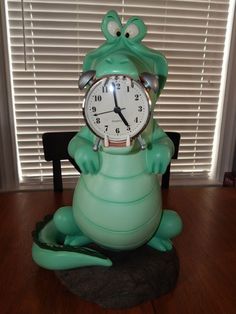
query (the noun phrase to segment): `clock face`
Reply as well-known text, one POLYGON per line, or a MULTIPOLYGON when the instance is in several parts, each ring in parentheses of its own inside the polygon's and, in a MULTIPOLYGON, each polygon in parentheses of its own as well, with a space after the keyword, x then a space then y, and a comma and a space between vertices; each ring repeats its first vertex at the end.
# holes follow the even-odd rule
POLYGON ((119 75, 113 76, 105 77, 97 81, 89 90, 85 97, 83 108, 84 114, 87 124, 94 133, 99 137, 103 139, 106 139, 111 143, 123 142, 133 138, 140 134, 146 126, 150 118, 150 100, 147 93, 141 84, 126 76, 119 75))

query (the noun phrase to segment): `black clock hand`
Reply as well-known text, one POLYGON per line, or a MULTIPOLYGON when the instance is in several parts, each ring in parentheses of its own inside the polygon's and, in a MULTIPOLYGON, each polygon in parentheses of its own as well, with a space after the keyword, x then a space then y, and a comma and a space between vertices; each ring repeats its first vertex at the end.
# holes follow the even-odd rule
POLYGON ((128 128, 129 126, 129 124, 121 112, 119 112, 118 115, 119 115, 121 119, 128 128))
POLYGON ((115 107, 114 110, 114 112, 118 114, 119 115, 121 119, 128 128, 129 126, 129 125, 127 121, 121 112, 121 108, 117 107, 115 107))
MULTIPOLYGON (((114 108, 113 110, 105 111, 106 112, 95 113, 94 116, 98 116, 104 114, 114 112, 114 108)), ((127 109, 125 108, 118 108, 121 110, 127 109)))
POLYGON ((117 108, 119 108, 117 100, 116 92, 116 88, 115 83, 112 82, 113 90, 113 94, 115 106, 117 108))
POLYGON ((128 128, 129 126, 129 124, 121 112, 121 108, 118 105, 116 93, 116 88, 115 83, 112 83, 113 89, 113 93, 114 101, 115 105, 114 112, 118 114, 123 122, 128 128))

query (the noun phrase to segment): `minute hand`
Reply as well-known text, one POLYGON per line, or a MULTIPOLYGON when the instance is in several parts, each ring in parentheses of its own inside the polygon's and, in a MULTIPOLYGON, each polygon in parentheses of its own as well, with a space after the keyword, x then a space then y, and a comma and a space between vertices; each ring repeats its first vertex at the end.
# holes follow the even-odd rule
POLYGON ((129 124, 125 118, 121 111, 121 109, 118 105, 116 93, 116 88, 114 83, 112 83, 113 89, 113 94, 115 106, 114 111, 116 113, 120 116, 121 119, 128 128, 129 126, 129 124))

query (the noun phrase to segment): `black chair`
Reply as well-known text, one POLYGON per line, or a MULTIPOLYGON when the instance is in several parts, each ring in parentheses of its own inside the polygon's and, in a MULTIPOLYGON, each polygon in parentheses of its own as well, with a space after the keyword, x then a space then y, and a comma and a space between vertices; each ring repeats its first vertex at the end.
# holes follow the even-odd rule
POLYGON ((78 166, 75 162, 74 159, 69 156, 67 149, 70 140, 74 137, 77 132, 52 132, 50 133, 44 133, 42 137, 43 142, 44 156, 46 161, 52 161, 53 171, 53 184, 55 192, 59 191, 63 191, 63 187, 61 169, 61 160, 68 160, 71 162, 78 172, 81 172, 78 166))
MULTIPOLYGON (((71 162, 78 172, 81 172, 78 166, 75 162, 73 158, 70 157, 67 151, 67 148, 70 141, 75 135, 78 132, 54 132, 50 133, 44 133, 42 137, 43 141, 44 156, 46 161, 52 161, 53 169, 53 183, 55 192, 59 191, 63 191, 63 187, 61 169, 61 160, 68 160, 71 162)), ((171 159, 177 159, 178 155, 179 146, 180 138, 180 134, 175 132, 165 132, 170 138, 173 142, 175 147, 175 151, 174 155, 171 159)), ((165 189, 169 187, 170 171, 170 163, 165 173, 163 174, 162 179, 161 188, 165 189)))
MULTIPOLYGON (((180 133, 174 132, 165 132, 172 141, 174 145, 175 149, 174 155, 173 155, 172 159, 177 159, 178 157, 179 148, 180 140, 180 133)), ((171 163, 170 163, 167 168, 166 171, 162 176, 162 180, 161 185, 162 189, 166 189, 169 188, 170 174, 170 169, 171 163)))

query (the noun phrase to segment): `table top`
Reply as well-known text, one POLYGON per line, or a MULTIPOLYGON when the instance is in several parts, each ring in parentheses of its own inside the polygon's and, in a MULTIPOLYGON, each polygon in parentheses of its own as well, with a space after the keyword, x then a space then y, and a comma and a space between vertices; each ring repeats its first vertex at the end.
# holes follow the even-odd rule
POLYGON ((41 220, 46 214, 53 213, 58 207, 71 204, 73 191, 65 191, 61 193, 55 193, 51 191, 36 191, 0 193, 0 210, 1 214, 0 229, 0 246, 1 250, 0 273, 1 282, 0 289, 0 310, 2 314, 14 314, 23 313, 28 314, 79 313, 136 314, 147 313, 178 314, 193 313, 236 314, 236 188, 201 187, 197 188, 187 187, 176 187, 163 191, 163 207, 175 210, 181 215, 184 225, 184 229, 181 235, 173 240, 180 259, 180 273, 177 285, 174 291, 151 302, 145 303, 133 308, 124 310, 105 310, 95 304, 90 303, 72 294, 61 284, 52 271, 42 269, 32 262, 31 249, 32 244, 31 231, 35 228, 35 223, 41 220))

